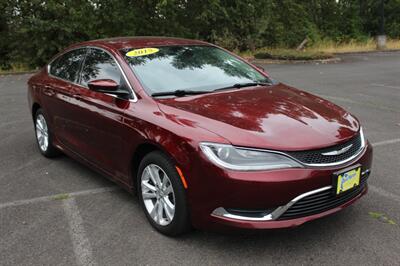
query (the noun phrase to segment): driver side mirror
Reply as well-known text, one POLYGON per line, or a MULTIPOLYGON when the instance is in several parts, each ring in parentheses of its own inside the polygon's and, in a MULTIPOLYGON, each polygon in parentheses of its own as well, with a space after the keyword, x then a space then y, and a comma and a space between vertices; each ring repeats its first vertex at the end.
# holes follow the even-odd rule
POLYGON ((257 65, 254 66, 258 69, 258 70, 262 72, 268 76, 270 76, 268 72, 261 66, 257 65))
POLYGON ((256 65, 254 66, 259 70, 263 72, 265 72, 265 70, 262 66, 256 65))
POLYGON ((110 94, 118 96, 124 98, 128 98, 130 94, 128 91, 120 89, 120 87, 118 83, 113 80, 109 79, 99 79, 97 80, 93 80, 88 83, 88 86, 90 90, 98 92, 110 94))

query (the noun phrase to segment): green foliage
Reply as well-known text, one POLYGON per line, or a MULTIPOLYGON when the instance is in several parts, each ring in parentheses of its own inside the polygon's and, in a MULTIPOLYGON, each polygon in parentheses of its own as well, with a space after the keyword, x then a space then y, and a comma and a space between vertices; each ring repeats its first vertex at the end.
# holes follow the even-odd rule
POLYGON ((400 0, 390 0, 385 7, 386 17, 386 22, 387 34, 391 37, 399 37, 400 35, 400 0))
POLYGON ((11 43, 10 38, 10 27, 8 23, 8 19, 10 16, 10 9, 6 2, 0 0, 0 10, 3 10, 0 14, 0 69, 9 69, 11 66, 9 62, 10 61, 10 57, 9 53, 11 49, 10 46, 11 43))
MULTIPOLYGON (((310 45, 326 39, 340 44, 351 40, 364 41, 369 37, 376 35, 379 29, 379 1, 369 0, 242 0, 210 0, 198 1, 176 0, 0 0, 0 68, 5 69, 10 68, 12 63, 20 63, 34 67, 42 65, 58 52, 70 44, 86 40, 118 36, 151 35, 194 38, 212 42, 232 50, 242 51, 247 50, 254 51, 260 47, 294 48, 307 38, 310 45)), ((400 0, 385 0, 386 31, 390 38, 400 38, 400 0)))
POLYGON ((283 0, 273 4, 271 10, 274 15, 266 29, 262 35, 266 46, 273 46, 291 48, 300 44, 305 38, 309 38, 310 40, 314 40, 318 38, 317 30, 315 26, 312 22, 309 15, 303 6, 297 1, 287 0, 283 0))

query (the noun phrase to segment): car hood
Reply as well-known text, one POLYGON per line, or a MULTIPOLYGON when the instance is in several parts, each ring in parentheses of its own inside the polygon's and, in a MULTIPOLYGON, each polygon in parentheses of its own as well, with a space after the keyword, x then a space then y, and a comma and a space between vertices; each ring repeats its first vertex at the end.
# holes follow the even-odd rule
POLYGON ((355 135, 359 129, 359 123, 355 117, 333 103, 303 91, 281 84, 270 86, 262 86, 232 90, 194 96, 170 98, 157 100, 161 111, 175 119, 184 119, 188 126, 201 127, 221 136, 233 145, 291 151, 321 148, 331 146, 349 139, 355 135))

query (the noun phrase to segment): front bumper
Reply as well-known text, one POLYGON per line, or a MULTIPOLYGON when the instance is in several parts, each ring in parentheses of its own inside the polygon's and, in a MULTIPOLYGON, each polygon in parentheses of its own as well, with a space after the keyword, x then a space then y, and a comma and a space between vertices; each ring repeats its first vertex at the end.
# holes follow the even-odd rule
POLYGON ((292 227, 336 212, 348 206, 367 193, 367 186, 366 179, 368 178, 372 159, 372 146, 367 142, 365 150, 354 160, 338 167, 326 168, 315 168, 286 169, 257 172, 241 172, 224 170, 210 164, 205 157, 201 163, 201 169, 210 169, 205 174, 203 170, 201 175, 193 179, 191 186, 197 188, 189 190, 189 201, 191 208, 192 222, 195 227, 202 228, 209 228, 230 227, 259 229, 292 227), (307 212, 303 215, 284 215, 294 211, 288 211, 296 202, 313 194, 325 191, 331 190, 333 173, 340 170, 361 163, 363 173, 362 178, 365 182, 360 189, 344 200, 337 202, 328 206, 330 208, 320 208, 315 211, 307 212), (245 212, 241 210, 250 210, 250 214, 245 212), (202 182, 197 183, 198 179, 202 182))
POLYGON ((315 214, 293 219, 283 220, 257 221, 252 221, 236 219, 229 218, 221 216, 213 215, 216 223, 230 227, 233 227, 247 229, 273 229, 294 227, 299 226, 306 222, 314 220, 337 212, 343 209, 352 204, 368 192, 368 186, 365 186, 362 191, 355 197, 343 204, 337 207, 315 214))

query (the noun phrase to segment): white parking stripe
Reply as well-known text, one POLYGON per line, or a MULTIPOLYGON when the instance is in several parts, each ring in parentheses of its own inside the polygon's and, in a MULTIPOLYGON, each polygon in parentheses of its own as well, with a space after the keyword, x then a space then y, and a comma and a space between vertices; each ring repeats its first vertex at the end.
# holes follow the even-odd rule
POLYGON ((391 88, 396 89, 400 89, 400 86, 393 86, 382 84, 377 84, 373 83, 375 84, 371 84, 372 86, 381 87, 391 88))
POLYGON ((370 107, 376 109, 382 110, 385 111, 398 112, 398 110, 393 108, 380 105, 377 105, 371 102, 361 101, 355 101, 348 98, 345 98, 327 95, 322 94, 318 94, 320 97, 328 99, 332 101, 339 101, 350 104, 357 104, 370 107))
POLYGON ((400 142, 400 138, 395 139, 389 140, 377 142, 376 143, 372 143, 373 148, 374 147, 386 145, 391 144, 398 143, 400 142))
POLYGON ((107 187, 81 191, 69 193, 52 195, 23 200, 18 200, 9 202, 1 203, 0 204, 0 209, 8 207, 16 206, 25 205, 33 203, 44 202, 55 200, 59 197, 63 198, 63 197, 67 198, 71 197, 88 195, 93 194, 95 194, 107 192, 118 190, 120 188, 115 186, 116 187, 107 187))
POLYGON ((372 185, 369 185, 369 189, 374 192, 380 195, 393 200, 399 202, 400 202, 400 196, 393 193, 387 191, 379 187, 376 187, 372 185))
POLYGON ((354 101, 348 98, 344 98, 340 97, 327 95, 319 94, 319 96, 325 98, 333 100, 336 100, 349 103, 360 103, 362 102, 354 101))
POLYGON ((68 221, 70 234, 77 263, 80 266, 97 265, 93 257, 92 253, 92 249, 89 241, 87 237, 85 232, 83 220, 79 212, 79 210, 74 198, 70 198, 63 200, 63 207, 68 221))
POLYGON ((72 197, 79 196, 83 196, 92 194, 96 194, 101 193, 114 191, 119 190, 122 188, 115 186, 112 187, 106 187, 94 189, 81 191, 69 193, 68 195, 72 197))

